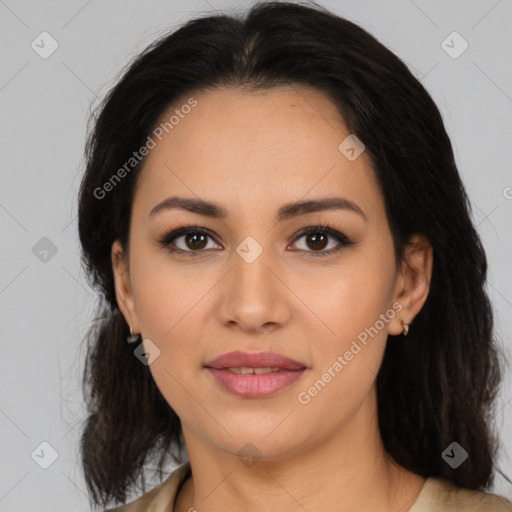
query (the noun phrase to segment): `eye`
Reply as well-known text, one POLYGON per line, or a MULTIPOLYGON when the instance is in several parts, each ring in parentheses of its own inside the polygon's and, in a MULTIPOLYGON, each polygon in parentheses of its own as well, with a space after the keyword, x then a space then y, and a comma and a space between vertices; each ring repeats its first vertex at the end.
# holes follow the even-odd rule
POLYGON ((196 226, 181 226, 181 227, 167 234, 159 241, 160 245, 164 247, 172 253, 188 253, 192 256, 197 256, 204 252, 204 249, 212 249, 212 247, 208 247, 208 238, 213 239, 209 231, 203 228, 196 226))
POLYGON ((306 249, 299 249, 309 253, 314 257, 323 257, 337 252, 344 247, 355 245, 355 242, 351 240, 343 234, 327 225, 320 225, 306 228, 297 235, 298 239, 305 238, 306 249), (328 250, 324 250, 329 244, 329 238, 331 238, 338 242, 338 245, 328 250), (314 250, 308 250, 307 247, 312 247, 314 250))
MULTIPOLYGON (((320 225, 318 226, 312 226, 304 229, 296 235, 296 239, 305 238, 306 248, 299 248, 299 250, 308 253, 313 257, 326 256, 339 251, 344 247, 355 245, 355 242, 351 240, 343 234, 327 225, 320 225), (324 250, 329 244, 329 237, 339 244, 328 250, 324 250), (313 248, 313 250, 308 250, 308 247, 313 248)), ((172 231, 159 240, 160 245, 172 253, 187 253, 193 257, 201 255, 208 249, 217 249, 221 246, 208 247, 208 238, 213 239, 212 235, 207 229, 196 226, 183 226, 172 231)))

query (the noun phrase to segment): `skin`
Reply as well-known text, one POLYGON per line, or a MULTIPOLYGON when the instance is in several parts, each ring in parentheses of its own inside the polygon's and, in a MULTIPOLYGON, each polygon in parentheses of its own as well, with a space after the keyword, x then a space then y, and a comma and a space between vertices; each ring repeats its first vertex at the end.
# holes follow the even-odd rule
POLYGON ((149 367, 159 389, 180 418, 193 475, 182 487, 175 503, 175 511, 195 510, 213 512, 229 510, 262 511, 409 511, 426 480, 398 466, 384 451, 377 423, 376 377, 389 336, 403 332, 402 320, 410 325, 427 298, 432 267, 432 249, 423 235, 412 236, 404 260, 397 267, 383 198, 366 152, 351 162, 337 148, 349 133, 331 101, 317 90, 291 85, 260 92, 222 89, 194 94, 199 104, 150 151, 138 182, 132 208, 129 246, 125 252, 117 239, 112 246, 112 259, 118 304, 129 326, 159 348, 160 354, 149 367), (221 388, 203 366, 214 357, 234 350, 279 352, 304 364, 308 369, 293 385, 269 397, 254 399, 240 398, 221 388), (365 329, 398 302, 402 308, 306 406, 298 402, 298 393, 308 390, 365 329), (357 203, 368 219, 348 210, 326 210, 276 222, 276 212, 284 203, 330 196, 342 197, 357 203), (223 221, 175 208, 147 218, 152 208, 169 196, 197 197, 223 205, 229 213, 223 221), (212 233, 196 258, 188 255, 198 247, 181 235, 173 245, 189 253, 175 254, 159 244, 160 239, 183 223, 204 227, 212 233), (297 233, 305 227, 327 224, 357 243, 329 255, 315 258, 315 251, 325 252, 340 245, 332 236, 321 249, 297 233), (264 250, 250 265, 235 250, 250 235, 264 250), (259 457, 254 465, 248 465, 236 454, 249 442, 257 448, 259 457))

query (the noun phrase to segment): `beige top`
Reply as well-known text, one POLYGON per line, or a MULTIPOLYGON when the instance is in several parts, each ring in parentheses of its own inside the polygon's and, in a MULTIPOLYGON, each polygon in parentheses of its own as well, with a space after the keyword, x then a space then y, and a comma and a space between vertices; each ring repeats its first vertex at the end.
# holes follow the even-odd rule
MULTIPOLYGON (((450 482, 442 479, 434 478, 428 478, 409 512, 512 512, 512 503, 501 496, 459 488, 450 482)), ((191 476, 190 463, 186 462, 174 470, 165 481, 150 491, 128 504, 114 509, 110 509, 104 512, 173 512, 175 499, 181 485, 191 476)))

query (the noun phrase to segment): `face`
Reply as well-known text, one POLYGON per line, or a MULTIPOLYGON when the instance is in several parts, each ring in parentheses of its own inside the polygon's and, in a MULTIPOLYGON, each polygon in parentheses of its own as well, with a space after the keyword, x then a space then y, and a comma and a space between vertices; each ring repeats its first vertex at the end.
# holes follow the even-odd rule
MULTIPOLYGON (((384 201, 365 151, 356 158, 341 143, 350 135, 332 103, 321 92, 296 86, 251 93, 226 89, 197 94, 195 107, 158 138, 149 153, 138 182, 132 208, 129 247, 123 252, 117 240, 111 249, 119 307, 135 332, 140 332, 149 353, 158 354, 148 367, 162 394, 181 419, 185 439, 197 439, 222 452, 235 454, 250 441, 264 458, 274 459, 298 452, 349 426, 357 414, 375 415, 375 381, 389 334, 402 333, 401 318, 408 324, 426 299, 427 288, 396 266, 384 201), (212 370, 206 367, 214 358, 233 351, 256 353, 272 351, 299 362, 302 370, 280 370, 281 375, 237 375, 229 370, 212 370), (188 208, 163 203, 169 197, 204 201, 218 207, 188 208), (250 378, 258 380, 270 393, 259 393, 248 383, 250 378), (303 201, 319 201, 316 207, 293 208, 289 206, 303 201), (220 383, 220 372, 229 373, 230 390, 220 383), (329 198, 338 206, 323 204, 329 198)), ((415 258, 428 267, 428 256, 415 258)), ((161 119, 169 119, 176 106, 161 119)))

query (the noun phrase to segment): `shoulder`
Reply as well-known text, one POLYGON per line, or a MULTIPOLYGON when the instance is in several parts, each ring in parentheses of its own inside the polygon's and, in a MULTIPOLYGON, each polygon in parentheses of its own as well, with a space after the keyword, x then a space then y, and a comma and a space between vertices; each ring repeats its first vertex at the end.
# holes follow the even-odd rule
POLYGON ((438 478, 428 478, 425 483, 416 501, 409 512, 432 512, 436 511, 449 512, 512 512, 512 502, 501 496, 484 492, 460 488, 446 480, 438 478))
POLYGON ((103 511, 105 512, 172 512, 174 502, 180 485, 191 475, 190 464, 188 461, 178 467, 160 484, 133 501, 127 504, 114 508, 103 511))

